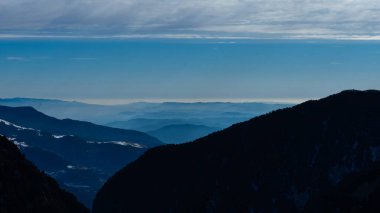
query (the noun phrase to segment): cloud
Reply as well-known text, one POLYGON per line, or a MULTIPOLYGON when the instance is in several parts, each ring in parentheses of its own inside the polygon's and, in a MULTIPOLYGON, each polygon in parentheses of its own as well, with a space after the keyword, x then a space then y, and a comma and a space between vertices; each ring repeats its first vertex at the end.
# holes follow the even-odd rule
POLYGON ((9 56, 4 58, 9 61, 25 61, 42 60, 46 60, 50 58, 51 57, 45 56, 34 56, 30 57, 20 56, 9 56))
POLYGON ((0 33, 12 35, 28 34, 41 36, 45 35, 66 36, 113 36, 154 35, 196 35, 200 37, 252 37, 275 38, 375 38, 380 34, 380 2, 375 0, 237 0, 90 0, 1 0, 0 5, 0 20, 7 20, 0 22, 0 33))
POLYGON ((74 57, 76 58, 71 58, 71 60, 82 61, 90 61, 97 60, 97 58, 89 57, 74 57))
POLYGON ((6 57, 6 60, 13 61, 26 61, 27 59, 23 57, 15 56, 10 56, 6 57))

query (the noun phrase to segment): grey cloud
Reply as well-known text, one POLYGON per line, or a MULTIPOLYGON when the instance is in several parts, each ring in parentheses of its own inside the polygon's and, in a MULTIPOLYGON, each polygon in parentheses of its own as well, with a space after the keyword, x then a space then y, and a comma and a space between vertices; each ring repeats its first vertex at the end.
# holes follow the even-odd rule
POLYGON ((104 1, 100 0, 1 0, 0 5, 0 33, 21 32, 66 34, 114 35, 149 34, 191 34, 225 36, 286 36, 295 37, 325 35, 330 36, 348 35, 365 36, 372 36, 380 33, 380 2, 372 0, 247 0, 114 0, 104 1))

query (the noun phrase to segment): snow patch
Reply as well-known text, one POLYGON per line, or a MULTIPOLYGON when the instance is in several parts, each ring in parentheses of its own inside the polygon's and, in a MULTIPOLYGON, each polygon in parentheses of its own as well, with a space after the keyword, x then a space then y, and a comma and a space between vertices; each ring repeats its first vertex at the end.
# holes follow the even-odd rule
POLYGON ((42 135, 40 130, 32 129, 34 128, 29 128, 17 125, 8 121, 1 119, 0 118, 0 123, 2 123, 8 126, 11 126, 17 129, 17 131, 26 130, 36 131, 37 136, 41 136, 39 137, 44 136, 42 135))
POLYGON ((113 141, 103 142, 87 141, 87 143, 94 144, 94 143, 97 144, 114 144, 124 146, 131 146, 135 148, 145 148, 145 146, 141 145, 141 144, 129 142, 123 141, 113 141))
POLYGON ((76 170, 89 170, 89 168, 84 166, 77 166, 71 165, 67 165, 66 167, 67 169, 76 170))
POLYGON ((18 139, 10 137, 9 137, 7 139, 12 142, 20 149, 22 147, 29 147, 29 145, 24 142, 20 142, 16 140, 18 139))
POLYGON ((0 119, 0 123, 3 123, 8 126, 12 126, 18 129, 19 130, 36 130, 32 128, 23 127, 12 123, 2 119, 0 119))
POLYGON ((54 171, 45 171, 48 175, 54 178, 55 178, 61 175, 61 174, 65 174, 66 172, 63 168, 62 170, 54 171))
POLYGON ((52 135, 54 138, 59 139, 65 137, 67 135, 52 135))
POLYGON ((122 141, 112 141, 108 143, 111 143, 123 146, 131 146, 137 148, 144 148, 143 146, 137 143, 133 143, 122 141))
POLYGON ((71 183, 64 183, 66 186, 74 188, 92 188, 90 186, 86 185, 71 183))

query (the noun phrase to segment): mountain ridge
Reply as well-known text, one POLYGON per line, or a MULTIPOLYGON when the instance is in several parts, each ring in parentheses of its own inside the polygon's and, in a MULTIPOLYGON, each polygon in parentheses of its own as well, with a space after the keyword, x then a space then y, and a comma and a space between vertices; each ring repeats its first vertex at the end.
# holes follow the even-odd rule
MULTIPOLYGON (((224 130, 189 143, 178 145, 167 145, 154 148, 148 151, 139 159, 128 165, 109 179, 98 193, 93 206, 94 213, 110 212, 137 212, 141 211, 176 212, 246 212, 253 211, 271 212, 275 211, 284 212, 330 212, 336 210, 349 210, 354 212, 371 211, 380 206, 372 201, 377 199, 366 199, 376 195, 380 188, 374 188, 373 192, 362 193, 355 197, 346 192, 340 185, 357 172, 362 176, 370 170, 379 169, 380 151, 380 111, 380 92, 372 90, 366 91, 346 91, 318 100, 308 101, 294 107, 275 111, 232 126, 224 130), (353 202, 328 202, 324 198, 331 191, 337 192, 331 194, 329 200, 349 200, 353 202), (149 181, 149 177, 155 177, 155 181, 149 181)), ((366 183, 360 182, 354 188, 362 187, 366 183)))
POLYGON ((79 121, 71 119, 58 119, 44 114, 31 107, 14 107, 0 106, 0 118, 22 126, 30 127, 36 129, 57 134, 74 135, 90 140, 134 140, 137 138, 146 142, 148 147, 162 144, 158 140, 153 137, 141 132, 133 130, 128 130, 108 127, 95 124, 85 121, 79 121), (102 136, 106 134, 109 136, 102 136))
MULTIPOLYGON (((126 121, 137 118, 158 119, 168 119, 172 118, 179 119, 194 118, 221 117, 242 117, 242 119, 235 119, 231 121, 227 120, 227 124, 221 127, 226 127, 232 124, 234 120, 241 121, 274 109, 281 108, 285 106, 289 106, 289 104, 284 104, 252 102, 243 103, 221 102, 203 102, 197 103, 175 102, 165 102, 161 103, 145 102, 139 102, 122 105, 106 105, 90 104, 78 102, 74 102, 59 100, 22 98, 14 99, 0 99, 0 105, 10 106, 14 107, 21 106, 31 106, 47 115, 61 119, 69 118, 77 120, 88 121, 101 125, 108 124, 118 121, 126 121), (241 114, 234 114, 239 111, 241 114)), ((129 128, 123 125, 111 125, 111 127, 121 127, 127 129, 141 130, 142 129, 129 128)), ((157 129, 155 128, 149 130, 157 129)))

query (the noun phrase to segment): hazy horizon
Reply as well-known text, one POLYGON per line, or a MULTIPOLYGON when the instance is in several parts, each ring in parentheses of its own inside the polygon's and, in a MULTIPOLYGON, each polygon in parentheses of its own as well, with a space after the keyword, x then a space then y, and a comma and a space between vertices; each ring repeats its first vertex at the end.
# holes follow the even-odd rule
POLYGON ((0 82, 0 97, 26 97, 71 100, 102 104, 112 104, 141 101, 183 101, 187 102, 206 101, 225 101, 240 102, 244 101, 295 102, 319 98, 348 89, 366 90, 371 89, 380 89, 379 85, 380 73, 377 68, 380 60, 380 43, 375 41, 354 42, 331 40, 248 40, 171 39, 157 40, 75 40, 31 40, 27 39, 15 40, 0 40, 0 68, 2 75, 0 82))
POLYGON ((301 103, 305 101, 312 100, 316 100, 322 97, 307 98, 301 99, 66 99, 43 97, 44 98, 36 97, 0 97, 0 100, 25 99, 46 100, 59 101, 76 102, 88 104, 105 105, 120 105, 138 103, 257 103, 280 104, 296 104, 301 103))

